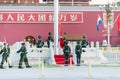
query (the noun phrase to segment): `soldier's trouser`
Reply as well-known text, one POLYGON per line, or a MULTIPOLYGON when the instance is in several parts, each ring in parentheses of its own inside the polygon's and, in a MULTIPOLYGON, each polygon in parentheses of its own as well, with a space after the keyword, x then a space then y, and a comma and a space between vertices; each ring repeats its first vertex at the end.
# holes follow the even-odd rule
POLYGON ((2 67, 5 61, 7 62, 7 56, 8 55, 4 54, 3 53, 2 57, 1 65, 2 67))
POLYGON ((19 66, 22 66, 24 60, 26 66, 29 66, 28 60, 26 54, 21 54, 19 64, 19 66))
POLYGON ((80 64, 81 59, 81 55, 79 54, 75 57, 77 57, 77 64, 80 64))
POLYGON ((50 41, 47 42, 48 48, 50 47, 50 41))
POLYGON ((65 55, 65 64, 68 64, 69 55, 65 55))

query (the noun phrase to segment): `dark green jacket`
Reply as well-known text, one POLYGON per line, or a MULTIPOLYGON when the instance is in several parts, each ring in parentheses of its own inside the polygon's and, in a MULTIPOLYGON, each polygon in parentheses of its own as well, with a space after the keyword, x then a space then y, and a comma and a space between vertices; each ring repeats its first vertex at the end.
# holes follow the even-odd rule
POLYGON ((48 47, 50 47, 50 41, 53 41, 53 39, 51 35, 49 35, 47 41, 48 47))
POLYGON ((78 44, 77 44, 75 48, 75 53, 77 54, 81 54, 82 52, 82 45, 78 44))
POLYGON ((2 54, 3 52, 3 55, 7 55, 7 50, 5 46, 1 51, 0 53, 2 54))
POLYGON ((87 47, 88 43, 88 41, 86 40, 82 40, 82 47, 85 48, 87 47))
POLYGON ((65 45, 63 49, 64 55, 69 55, 71 52, 71 50, 69 46, 67 45, 65 45))
POLYGON ((44 44, 45 43, 41 40, 38 40, 37 44, 37 48, 42 48, 44 44))
POLYGON ((27 50, 25 46, 23 46, 20 48, 21 49, 16 52, 19 53, 21 52, 21 54, 27 54, 27 50))
POLYGON ((7 54, 9 57, 10 51, 10 47, 7 47, 7 54))
POLYGON ((53 41, 52 36, 50 34, 48 37, 48 41, 51 40, 49 41, 53 41))

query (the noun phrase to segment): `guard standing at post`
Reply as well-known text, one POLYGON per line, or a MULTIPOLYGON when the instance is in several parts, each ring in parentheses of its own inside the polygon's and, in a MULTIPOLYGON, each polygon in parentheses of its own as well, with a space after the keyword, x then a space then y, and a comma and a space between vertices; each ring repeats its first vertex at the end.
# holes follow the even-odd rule
POLYGON ((65 45, 63 49, 65 60, 65 66, 69 66, 68 65, 69 56, 71 52, 70 46, 69 46, 67 41, 66 40, 65 45))
POLYGON ((86 48, 88 44, 88 42, 85 36, 83 36, 82 43, 82 48, 86 48))
POLYGON ((75 50, 77 62, 77 66, 80 66, 81 58, 82 50, 82 46, 80 41, 77 41, 77 46, 76 44, 75 50))
POLYGON ((20 57, 19 64, 18 68, 23 69, 22 64, 24 60, 26 67, 27 68, 31 68, 31 67, 28 62, 27 55, 27 50, 25 44, 25 43, 20 44, 23 46, 20 48, 21 49, 16 52, 19 53, 21 52, 20 57))
POLYGON ((42 48, 44 44, 45 43, 41 40, 41 36, 38 36, 37 48, 42 48))
POLYGON ((51 35, 51 32, 49 32, 48 35, 47 43, 48 45, 48 49, 50 46, 50 42, 54 40, 53 39, 51 35))

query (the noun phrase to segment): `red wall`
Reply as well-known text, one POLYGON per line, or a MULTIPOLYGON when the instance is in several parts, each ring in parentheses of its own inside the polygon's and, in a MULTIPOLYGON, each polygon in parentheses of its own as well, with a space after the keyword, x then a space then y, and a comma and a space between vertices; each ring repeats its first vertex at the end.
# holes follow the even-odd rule
MULTIPOLYGON (((32 24, 28 23, 30 24, 0 24, 0 41, 4 41, 6 38, 6 41, 10 44, 12 44, 16 42, 16 41, 20 41, 24 39, 26 35, 27 36, 30 35, 36 38, 37 40, 37 36, 40 35, 41 35, 43 40, 46 40, 48 33, 49 32, 50 32, 54 33, 53 26, 53 24, 49 23, 51 24, 32 24)), ((65 32, 67 32, 67 34, 83 34, 87 35, 88 40, 91 41, 100 41, 100 44, 104 38, 105 40, 106 38, 107 37, 103 37, 104 32, 103 34, 102 30, 104 29, 102 25, 99 31, 96 31, 96 26, 98 15, 99 14, 102 18, 102 12, 92 11, 83 11, 83 23, 77 23, 79 24, 68 23, 70 24, 66 23, 62 24, 63 30, 65 32)), ((116 24, 115 24, 113 29, 111 31, 111 44, 114 45, 118 45, 120 44, 119 37, 116 24)), ((115 14, 115 18, 118 13, 117 11, 115 14)))

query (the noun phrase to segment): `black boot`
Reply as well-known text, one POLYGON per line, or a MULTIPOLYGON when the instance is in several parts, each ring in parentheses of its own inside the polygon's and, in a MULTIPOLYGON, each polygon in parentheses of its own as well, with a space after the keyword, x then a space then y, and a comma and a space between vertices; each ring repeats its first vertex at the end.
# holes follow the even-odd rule
POLYGON ((0 65, 0 69, 4 69, 3 65, 0 65))
POLYGON ((9 68, 12 68, 14 66, 9 66, 9 68))
POLYGON ((80 64, 75 65, 78 66, 80 66, 80 64))
POLYGON ((8 64, 10 69, 11 68, 14 67, 10 64, 8 64))
POLYGON ((28 66, 30 65, 26 66, 26 68, 32 68, 32 66, 28 66))
POLYGON ((25 62, 26 68, 31 68, 31 67, 28 62, 25 62))
POLYGON ((19 69, 23 69, 23 67, 22 66, 18 66, 19 69))

